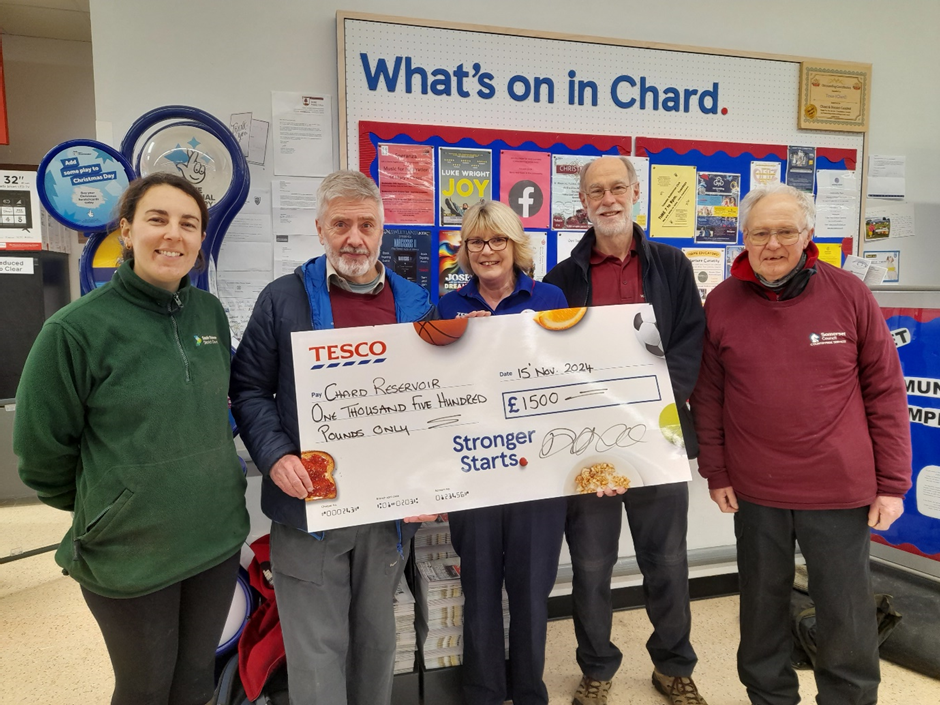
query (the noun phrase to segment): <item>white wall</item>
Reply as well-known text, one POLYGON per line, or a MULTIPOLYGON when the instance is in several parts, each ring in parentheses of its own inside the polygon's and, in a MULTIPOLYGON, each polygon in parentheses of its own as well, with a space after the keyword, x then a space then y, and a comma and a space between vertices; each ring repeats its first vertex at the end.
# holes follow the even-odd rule
MULTIPOLYGON (((619 0, 588 3, 554 0, 531 3, 479 0, 471 5, 425 0, 401 0, 394 4, 373 0, 352 0, 340 6, 325 0, 230 0, 226 3, 185 0, 91 0, 97 118, 103 140, 113 133, 115 147, 134 119, 153 107, 181 103, 202 107, 225 121, 232 112, 252 111, 257 119, 270 120, 270 90, 337 94, 336 10, 345 10, 548 31, 873 63, 874 71, 869 152, 908 157, 908 198, 917 205, 917 237, 903 241, 902 284, 940 285, 933 265, 940 257, 940 130, 936 129, 940 106, 940 83, 933 79, 940 62, 940 45, 934 36, 940 24, 940 3, 899 0, 888 4, 853 0, 792 0, 782 3, 729 0, 716 4, 695 0, 674 0, 668 4, 619 0)), ((711 506, 701 478, 693 481, 690 549, 734 543, 730 521, 711 506)), ((253 182, 271 180, 269 139, 268 168, 252 167, 253 182)), ((621 555, 632 552, 625 538, 621 555)), ((334 149, 338 166, 338 129, 334 149)))
MULTIPOLYGON (((60 143, 70 139, 95 137, 95 109, 91 43, 4 35, 2 46, 10 144, 0 147, 0 163, 37 166, 48 150, 60 143)), ((73 253, 71 257, 70 279, 73 299, 79 296, 78 266, 79 247, 73 243, 73 253)))

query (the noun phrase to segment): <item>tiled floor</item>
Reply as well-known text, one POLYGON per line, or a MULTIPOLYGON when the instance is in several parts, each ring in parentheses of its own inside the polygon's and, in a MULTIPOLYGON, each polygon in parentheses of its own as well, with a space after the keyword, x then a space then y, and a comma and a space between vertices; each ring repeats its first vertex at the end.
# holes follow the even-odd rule
MULTIPOLYGON (((107 653, 95 623, 84 604, 76 584, 57 569, 50 552, 0 566, 0 705, 93 705, 108 703, 112 682, 107 653)), ((692 606, 694 630, 692 639, 701 659, 694 678, 710 705, 747 705, 747 699, 735 673, 735 652, 737 640, 737 598, 731 597, 694 602, 692 606)), ((666 701, 650 685, 651 668, 644 646, 650 628, 643 610, 615 613, 613 639, 624 652, 624 663, 614 682, 609 705, 662 705, 666 701)), ((0 508, 0 557, 57 542, 67 527, 69 516, 38 504, 0 508)), ((550 623, 545 677, 552 705, 569 703, 580 677, 574 658, 574 633, 570 619, 550 623)), ((940 682, 882 661, 883 680, 880 703, 887 705, 936 702, 940 697, 940 682)), ((810 672, 801 672, 803 702, 814 702, 815 690, 810 672)))

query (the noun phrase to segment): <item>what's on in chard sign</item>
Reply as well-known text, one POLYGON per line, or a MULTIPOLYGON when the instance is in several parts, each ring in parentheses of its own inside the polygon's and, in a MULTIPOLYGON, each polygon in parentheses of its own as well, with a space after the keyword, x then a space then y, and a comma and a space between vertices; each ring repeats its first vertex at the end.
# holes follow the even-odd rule
MULTIPOLYGON (((864 135, 839 132, 820 133, 798 129, 801 57, 770 59, 694 47, 645 47, 603 38, 549 36, 521 29, 435 23, 339 12, 337 27, 340 47, 340 101, 347 165, 359 165, 360 126, 363 122, 408 123, 476 129, 489 129, 602 136, 612 135, 741 143, 821 146, 862 151, 864 135)), ((507 148, 523 150, 525 146, 513 144, 507 148)))
POLYGON ((493 99, 501 89, 512 101, 553 104, 559 99, 570 105, 598 107, 599 100, 607 98, 616 108, 688 113, 695 110, 703 114, 728 114, 728 108, 719 108, 719 82, 713 81, 710 85, 694 87, 659 86, 646 76, 617 75, 609 84, 579 77, 575 69, 568 70, 566 78, 557 81, 551 76, 528 76, 517 72, 500 84, 493 72, 485 69, 481 62, 460 63, 452 68, 423 66, 411 56, 371 57, 366 51, 359 54, 365 81, 370 91, 399 92, 465 98, 493 99))

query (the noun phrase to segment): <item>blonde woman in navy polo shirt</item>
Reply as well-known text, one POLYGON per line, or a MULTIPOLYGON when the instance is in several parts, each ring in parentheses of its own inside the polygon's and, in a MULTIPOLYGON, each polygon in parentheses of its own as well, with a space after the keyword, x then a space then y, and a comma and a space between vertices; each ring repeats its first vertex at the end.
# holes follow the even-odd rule
MULTIPOLYGON (((502 594, 504 580, 510 603, 510 628, 509 637, 511 698, 516 705, 548 705, 548 694, 542 678, 547 624, 547 599, 554 584, 564 530, 567 503, 564 497, 449 513, 452 539, 461 560, 461 579, 464 596, 463 683, 465 702, 469 705, 501 705, 507 699, 502 594)), ((471 281, 460 289, 442 296, 438 306, 441 318, 498 315, 565 308, 569 304, 559 287, 532 280, 533 252, 518 216, 507 206, 495 200, 471 206, 464 215, 457 261, 463 270, 473 274, 471 281)))

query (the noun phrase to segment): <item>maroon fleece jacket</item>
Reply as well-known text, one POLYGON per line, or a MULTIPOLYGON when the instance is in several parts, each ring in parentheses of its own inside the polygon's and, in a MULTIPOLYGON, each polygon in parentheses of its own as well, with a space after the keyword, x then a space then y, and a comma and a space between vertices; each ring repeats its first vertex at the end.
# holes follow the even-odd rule
POLYGON ((769 300, 757 284, 744 252, 735 263, 731 276, 709 294, 705 306, 707 325, 701 372, 691 402, 700 445, 699 470, 712 490, 731 486, 739 498, 764 506, 793 509, 855 508, 871 504, 877 495, 902 497, 911 485, 911 447, 905 387, 897 351, 876 301, 865 285, 853 275, 823 262, 816 263, 817 272, 799 295, 786 301, 769 300))

